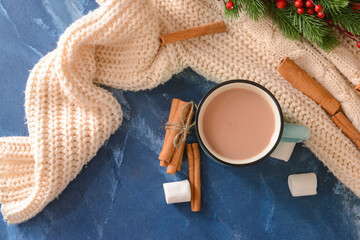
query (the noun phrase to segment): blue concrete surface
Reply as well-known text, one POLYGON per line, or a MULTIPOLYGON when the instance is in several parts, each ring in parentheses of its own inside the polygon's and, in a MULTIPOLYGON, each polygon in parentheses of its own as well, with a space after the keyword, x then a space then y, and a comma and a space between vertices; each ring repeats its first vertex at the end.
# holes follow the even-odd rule
MULTIPOLYGON (((189 203, 166 205, 163 192, 162 183, 188 178, 188 165, 185 159, 182 171, 175 176, 166 174, 164 168, 159 167, 157 156, 161 148, 164 132, 161 120, 165 121, 170 107, 170 100, 175 97, 198 102, 203 94, 215 84, 194 73, 191 69, 186 69, 164 85, 152 90, 134 93, 110 89, 121 104, 124 112, 124 123, 99 151, 97 155, 59 197, 51 203, 36 217, 22 224, 9 226, 0 219, 0 239, 68 239, 243 239, 360 239, 360 200, 333 176, 328 170, 307 148, 297 144, 294 154, 288 163, 269 158, 257 165, 241 168, 223 167, 202 155, 202 212, 192 214, 189 203), (287 175, 302 172, 316 172, 318 179, 318 195, 309 197, 297 198, 291 197, 287 184, 287 175)), ((97 6, 93 0, 31 0, 0 0, 0 136, 27 136, 24 109, 24 92, 29 71, 42 56, 56 47, 57 39, 68 25, 97 6)), ((189 140, 196 141, 193 134, 189 140)))

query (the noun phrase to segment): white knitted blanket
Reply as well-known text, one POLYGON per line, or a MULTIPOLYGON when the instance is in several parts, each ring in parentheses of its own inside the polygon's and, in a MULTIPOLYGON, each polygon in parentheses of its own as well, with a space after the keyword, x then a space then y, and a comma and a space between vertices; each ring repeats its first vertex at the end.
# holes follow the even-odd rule
POLYGON ((271 91, 279 101, 287 121, 308 126, 313 134, 306 144, 333 173, 356 194, 360 197, 360 153, 348 138, 344 136, 320 107, 310 99, 295 89, 277 73, 276 69, 283 57, 289 57, 302 67, 335 97, 340 101, 344 111, 356 127, 360 130, 360 99, 352 89, 360 80, 360 52, 343 38, 341 46, 331 53, 326 53, 306 42, 294 42, 284 38, 270 20, 254 22, 244 15, 235 22, 225 20, 228 28, 227 32, 160 46, 159 35, 176 31, 223 19, 223 4, 214 0, 173 1, 153 0, 109 0, 100 2, 101 6, 70 26, 61 37, 55 50, 43 57, 30 73, 26 89, 26 115, 30 137, 14 137, 0 138, 0 198, 2 215, 10 223, 20 223, 33 217, 62 192, 71 180, 75 178, 85 164, 94 157, 99 148, 121 124, 122 112, 119 104, 112 95, 97 84, 133 91, 154 88, 188 66, 208 79, 218 82, 234 79, 247 79, 260 83, 271 91))

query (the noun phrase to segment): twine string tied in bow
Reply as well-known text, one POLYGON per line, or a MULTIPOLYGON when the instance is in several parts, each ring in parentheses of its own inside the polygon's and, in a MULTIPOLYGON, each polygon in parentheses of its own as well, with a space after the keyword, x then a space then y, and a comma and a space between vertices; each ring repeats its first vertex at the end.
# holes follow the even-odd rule
POLYGON ((182 107, 181 112, 181 122, 180 124, 171 122, 167 122, 166 125, 166 129, 171 129, 178 130, 178 132, 175 136, 173 142, 175 148, 177 148, 181 143, 181 142, 185 141, 187 137, 190 133, 191 128, 195 125, 195 121, 191 122, 192 117, 194 113, 194 107, 197 107, 195 103, 193 101, 189 101, 191 102, 188 102, 182 107), (187 108, 190 108, 189 112, 187 113, 187 108))

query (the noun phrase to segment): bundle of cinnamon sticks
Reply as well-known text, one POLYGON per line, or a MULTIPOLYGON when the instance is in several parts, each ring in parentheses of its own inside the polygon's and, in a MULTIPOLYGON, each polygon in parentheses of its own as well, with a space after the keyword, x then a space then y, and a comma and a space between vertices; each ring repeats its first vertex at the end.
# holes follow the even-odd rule
MULTIPOLYGON (((173 99, 167 124, 166 125, 166 130, 163 147, 159 156, 160 166, 167 166, 167 173, 174 175, 176 172, 181 170, 187 135, 190 133, 190 129, 193 125, 192 120, 194 113, 193 111, 194 107, 194 102, 186 102, 179 99, 173 99)), ((191 190, 191 207, 194 212, 200 211, 201 207, 201 191, 200 168, 200 151, 197 143, 186 144, 189 167, 189 178, 191 190)))
POLYGON ((166 130, 164 142, 162 150, 159 156, 160 166, 167 166, 167 172, 174 175, 176 172, 181 170, 182 161, 185 147, 186 138, 192 125, 191 124, 194 112, 193 111, 193 102, 186 102, 179 99, 173 99, 172 102, 168 121, 166 125, 166 130))

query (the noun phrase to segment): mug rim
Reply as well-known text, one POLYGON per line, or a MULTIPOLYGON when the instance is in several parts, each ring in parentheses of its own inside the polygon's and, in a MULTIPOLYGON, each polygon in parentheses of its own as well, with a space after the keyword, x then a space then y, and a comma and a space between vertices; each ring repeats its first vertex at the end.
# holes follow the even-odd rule
POLYGON ((195 130, 199 143, 204 151, 212 158, 220 163, 225 165, 232 166, 240 167, 253 165, 262 161, 271 155, 271 154, 276 148, 280 142, 283 131, 284 126, 284 122, 283 113, 279 103, 275 97, 268 89, 261 85, 255 82, 247 80, 241 79, 234 79, 236 80, 231 80, 220 83, 215 86, 208 91, 202 98, 197 109, 195 119, 195 130), (253 85, 268 94, 275 104, 279 112, 280 116, 280 129, 279 134, 275 143, 273 147, 261 158, 249 163, 241 164, 242 163, 236 164, 227 162, 220 159, 213 154, 205 145, 200 135, 199 130, 199 114, 206 99, 216 90, 220 88, 230 84, 234 84, 235 83, 241 83, 253 85))

